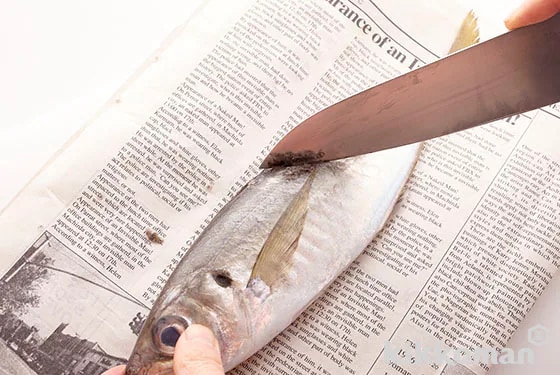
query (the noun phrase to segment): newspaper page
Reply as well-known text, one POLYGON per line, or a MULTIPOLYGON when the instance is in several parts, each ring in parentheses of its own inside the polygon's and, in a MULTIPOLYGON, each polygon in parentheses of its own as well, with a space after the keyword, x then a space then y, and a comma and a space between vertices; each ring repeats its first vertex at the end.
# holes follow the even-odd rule
MULTIPOLYGON (((16 359, 1 364, 10 374, 16 365, 32 374, 97 374, 127 359, 143 319, 174 267, 220 209, 257 173, 260 161, 284 134, 312 113, 352 94, 444 56, 469 8, 455 4, 414 4, 414 15, 404 2, 257 0, 231 3, 209 0, 167 47, 153 57, 139 76, 132 80, 92 122, 85 127, 0 216, 2 260, 0 336, 3 351, 16 359)), ((474 352, 478 347, 500 351, 555 272, 558 253, 558 165, 559 111, 554 106, 463 133, 428 142, 403 196, 383 232, 314 305, 272 343, 233 371, 238 373, 397 374, 452 373, 465 370, 483 373, 490 367, 489 361, 456 354, 462 351, 474 352), (431 353, 417 360, 420 346, 431 353)))

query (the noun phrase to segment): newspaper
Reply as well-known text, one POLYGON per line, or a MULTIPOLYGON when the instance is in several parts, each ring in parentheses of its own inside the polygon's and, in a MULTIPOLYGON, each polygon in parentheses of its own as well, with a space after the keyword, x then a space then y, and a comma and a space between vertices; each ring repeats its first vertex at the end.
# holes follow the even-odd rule
MULTIPOLYGON (((0 345, 3 355, 2 372, 21 374, 97 374, 127 359, 142 321, 175 266, 214 216, 258 171, 259 163, 282 136, 311 114, 343 98, 444 56, 469 8, 462 3, 340 0, 243 0, 231 2, 208 0, 168 44, 152 56, 141 72, 123 87, 105 108, 64 147, 1 214, 0 345)), ((264 349, 231 372, 239 374, 484 374, 495 363, 525 360, 524 354, 502 349, 557 271, 560 252, 560 107, 555 105, 426 143, 402 198, 381 234, 330 288, 289 327, 264 349)))

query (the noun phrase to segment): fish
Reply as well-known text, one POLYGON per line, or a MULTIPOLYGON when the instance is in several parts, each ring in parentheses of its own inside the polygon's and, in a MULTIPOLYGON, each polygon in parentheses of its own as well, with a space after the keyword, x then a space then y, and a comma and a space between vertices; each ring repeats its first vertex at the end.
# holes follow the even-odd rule
MULTIPOLYGON (((145 321, 126 367, 126 375, 171 375, 174 347, 180 335, 192 324, 202 324, 211 329, 218 340, 224 370, 229 371, 258 351, 292 323, 363 251, 379 233, 400 199, 422 149, 422 142, 373 153, 324 163, 263 170, 253 179, 220 211, 194 243, 171 275, 145 321)), ((470 10, 459 29, 449 54, 479 42, 478 18, 470 10)))
POLYGON ((151 375, 173 374, 172 361, 175 342, 190 324, 201 324, 210 328, 218 339, 224 370, 229 371, 263 347, 288 326, 357 258, 380 231, 393 209, 416 162, 421 146, 415 144, 366 155, 324 163, 264 170, 246 185, 217 215, 198 238, 172 273, 146 320, 127 365, 126 375, 151 375))

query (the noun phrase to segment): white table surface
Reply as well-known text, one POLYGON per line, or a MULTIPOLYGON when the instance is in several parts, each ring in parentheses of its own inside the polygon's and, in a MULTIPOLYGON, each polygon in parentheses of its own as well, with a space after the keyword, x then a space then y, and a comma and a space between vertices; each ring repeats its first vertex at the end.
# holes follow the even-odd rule
MULTIPOLYGON (((78 128, 82 126, 135 71, 174 29, 185 21, 201 0, 164 0, 145 2, 126 0, 69 1, 63 0, 39 1, 35 0, 19 1, 0 0, 0 44, 2 51, 0 66, 0 207, 4 207, 49 158, 78 128)), ((557 317, 560 310, 560 282, 557 277, 545 293, 548 297, 545 302, 540 301, 521 327, 509 346, 515 348, 527 346, 526 329, 540 322, 551 332, 548 344, 535 349, 536 363, 532 366, 514 366, 493 368, 492 373, 518 375, 530 373, 555 374, 560 372, 560 354, 555 345, 560 339, 560 321, 557 317)))

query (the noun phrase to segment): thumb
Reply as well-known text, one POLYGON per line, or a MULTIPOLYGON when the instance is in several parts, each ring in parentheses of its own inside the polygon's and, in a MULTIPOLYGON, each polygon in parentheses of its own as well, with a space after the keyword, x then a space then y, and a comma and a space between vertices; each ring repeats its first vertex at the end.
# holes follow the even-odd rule
POLYGON ((115 367, 104 372, 100 375, 124 375, 125 373, 126 366, 125 365, 122 365, 115 367))
POLYGON ((175 375, 224 375, 224 370, 222 364, 218 341, 216 339, 212 331, 204 326, 195 324, 190 326, 180 337, 176 345, 173 363, 173 367, 175 375))
POLYGON ((523 4, 517 9, 505 20, 505 25, 509 30, 525 26, 543 21, 551 17, 560 12, 560 0, 525 0, 523 4))

